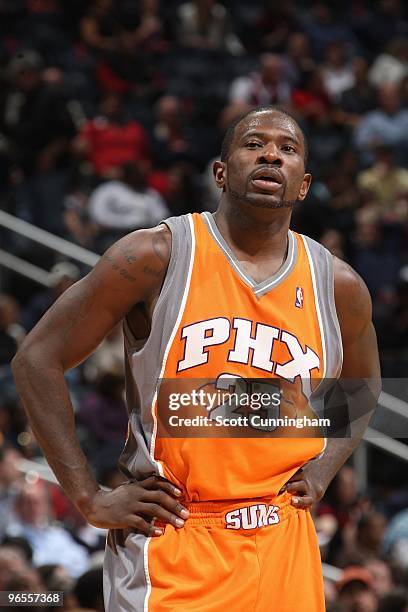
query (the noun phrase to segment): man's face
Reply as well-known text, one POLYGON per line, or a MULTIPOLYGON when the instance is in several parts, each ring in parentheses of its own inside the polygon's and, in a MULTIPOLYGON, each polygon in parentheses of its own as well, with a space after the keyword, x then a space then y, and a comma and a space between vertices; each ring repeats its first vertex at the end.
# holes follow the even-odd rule
POLYGON ((230 202, 240 202, 254 207, 274 209, 293 206, 296 201, 305 199, 312 177, 305 173, 304 161, 305 149, 302 133, 290 117, 275 111, 268 111, 249 115, 236 128, 228 159, 225 163, 215 162, 214 170, 217 185, 223 188, 226 196, 230 202))

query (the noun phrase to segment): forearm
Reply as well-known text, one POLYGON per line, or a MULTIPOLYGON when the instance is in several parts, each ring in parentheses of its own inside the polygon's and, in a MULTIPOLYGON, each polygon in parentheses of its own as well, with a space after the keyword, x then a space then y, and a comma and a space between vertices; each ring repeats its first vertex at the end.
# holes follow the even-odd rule
POLYGON ((12 363, 12 367, 17 389, 29 419, 30 424, 38 442, 42 449, 49 464, 67 495, 82 513, 86 516, 90 513, 92 499, 99 488, 84 454, 79 444, 76 434, 73 408, 62 368, 52 366, 44 360, 29 354, 17 354, 12 363))
POLYGON ((314 482, 317 489, 316 494, 318 499, 322 498, 330 483, 338 471, 350 456, 361 440, 361 436, 357 436, 353 438, 329 438, 325 449, 321 456, 308 463, 303 469, 309 479, 314 482))
POLYGON ((338 383, 338 388, 342 391, 345 401, 343 406, 336 406, 336 401, 330 409, 330 401, 328 408, 328 414, 334 416, 336 411, 344 413, 343 423, 338 423, 339 429, 334 424, 327 440, 326 448, 320 457, 310 462, 304 469, 308 477, 315 482, 320 489, 317 493, 318 497, 322 497, 330 483, 338 471, 350 456, 361 441, 375 410, 380 392, 380 379, 344 380, 338 383))

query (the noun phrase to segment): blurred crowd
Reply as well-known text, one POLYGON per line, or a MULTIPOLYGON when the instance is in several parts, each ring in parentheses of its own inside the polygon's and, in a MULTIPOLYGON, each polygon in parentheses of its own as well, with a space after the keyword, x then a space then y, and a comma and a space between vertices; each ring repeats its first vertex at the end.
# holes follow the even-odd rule
MULTIPOLYGON (((134 229, 151 227, 170 215, 216 209, 220 194, 213 184, 211 169, 228 123, 253 106, 273 104, 285 108, 297 118, 309 142, 308 169, 314 177, 308 200, 294 211, 293 228, 321 241, 332 252, 348 261, 365 279, 372 297, 384 377, 404 377, 408 362, 408 13, 402 0, 346 0, 342 2, 243 0, 92 0, 0 0, 0 209, 100 254, 115 240, 134 229)), ((53 302, 88 270, 22 238, 0 229, 0 247, 50 271, 50 286, 46 291, 27 279, 4 273, 0 285, 0 590, 63 590, 66 594, 65 608, 103 610, 101 595, 101 555, 105 534, 86 525, 55 485, 40 480, 34 471, 22 476, 19 462, 42 457, 14 391, 9 364, 23 338, 53 302)), ((369 491, 359 490, 351 464, 343 468, 315 513, 323 560, 345 570, 340 581, 326 581, 327 607, 332 612, 408 612, 408 494, 394 464, 372 455, 369 491)), ((122 331, 118 326, 84 365, 68 373, 80 438, 102 485, 115 486, 123 479, 115 466, 126 432, 127 415, 123 397, 122 331)))

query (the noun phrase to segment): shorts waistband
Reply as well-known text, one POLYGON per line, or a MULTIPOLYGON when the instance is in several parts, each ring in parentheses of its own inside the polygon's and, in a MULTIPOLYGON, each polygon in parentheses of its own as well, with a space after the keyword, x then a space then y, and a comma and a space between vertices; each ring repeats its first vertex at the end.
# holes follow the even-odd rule
POLYGON ((187 521, 188 525, 218 525, 228 529, 239 529, 250 530, 279 523, 298 511, 291 503, 291 494, 285 493, 277 497, 254 498, 241 500, 229 501, 182 503, 189 511, 190 515, 187 521))

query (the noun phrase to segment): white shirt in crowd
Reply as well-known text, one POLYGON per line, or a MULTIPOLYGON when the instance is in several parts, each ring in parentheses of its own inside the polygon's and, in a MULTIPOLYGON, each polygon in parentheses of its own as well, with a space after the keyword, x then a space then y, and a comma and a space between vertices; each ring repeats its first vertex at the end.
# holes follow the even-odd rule
POLYGON ((121 230, 153 227, 166 218, 170 216, 170 212, 160 194, 155 189, 147 188, 143 191, 137 191, 120 181, 114 180, 103 184, 96 188, 90 197, 88 207, 91 220, 104 228, 121 230))

